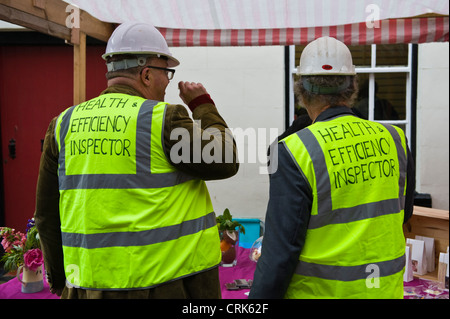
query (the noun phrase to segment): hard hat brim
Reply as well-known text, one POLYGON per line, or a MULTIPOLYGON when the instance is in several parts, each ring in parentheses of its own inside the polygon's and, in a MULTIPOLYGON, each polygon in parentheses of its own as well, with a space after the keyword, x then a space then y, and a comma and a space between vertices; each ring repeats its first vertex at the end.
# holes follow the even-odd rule
POLYGON ((321 76, 326 75, 324 76, 331 75, 340 75, 344 76, 349 75, 356 75, 356 72, 303 72, 299 71, 298 73, 297 71, 297 75, 306 76, 320 75, 321 76))

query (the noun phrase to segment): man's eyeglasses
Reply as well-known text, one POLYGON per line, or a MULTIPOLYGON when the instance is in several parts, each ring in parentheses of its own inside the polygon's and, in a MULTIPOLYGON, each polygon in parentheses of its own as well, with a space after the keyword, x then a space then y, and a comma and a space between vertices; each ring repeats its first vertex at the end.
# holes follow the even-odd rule
POLYGON ((151 68, 165 71, 166 74, 169 80, 172 80, 174 76, 176 70, 174 69, 165 68, 161 67, 151 66, 146 66, 142 69, 144 70, 146 68, 151 68))

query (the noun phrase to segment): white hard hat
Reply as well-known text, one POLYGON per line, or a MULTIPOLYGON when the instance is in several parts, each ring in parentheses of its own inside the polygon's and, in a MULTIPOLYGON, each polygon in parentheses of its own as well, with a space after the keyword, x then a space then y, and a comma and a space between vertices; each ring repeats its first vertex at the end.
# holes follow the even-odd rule
MULTIPOLYGON (((168 58, 167 62, 169 67, 175 67, 181 63, 173 57, 169 50, 166 40, 158 30, 151 24, 140 22, 125 22, 115 29, 108 41, 105 54, 101 57, 106 60, 110 56, 128 54, 140 56, 152 55, 163 56, 168 58)), ((112 71, 120 69, 124 69, 137 66, 142 64, 143 59, 136 59, 136 61, 132 61, 128 58, 128 63, 117 64, 116 67, 108 65, 108 70, 112 71)))
POLYGON ((356 73, 352 60, 351 52, 345 44, 335 38, 329 37, 322 37, 313 41, 306 46, 303 51, 300 59, 300 63, 297 74, 301 75, 355 75, 356 73))

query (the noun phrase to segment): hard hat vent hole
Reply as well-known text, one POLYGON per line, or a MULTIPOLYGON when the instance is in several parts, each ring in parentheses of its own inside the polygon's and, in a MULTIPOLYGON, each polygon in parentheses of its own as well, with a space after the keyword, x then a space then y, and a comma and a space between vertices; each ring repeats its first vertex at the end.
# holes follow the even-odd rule
POLYGON ((330 65, 324 65, 323 64, 322 69, 327 70, 331 70, 334 68, 330 65))

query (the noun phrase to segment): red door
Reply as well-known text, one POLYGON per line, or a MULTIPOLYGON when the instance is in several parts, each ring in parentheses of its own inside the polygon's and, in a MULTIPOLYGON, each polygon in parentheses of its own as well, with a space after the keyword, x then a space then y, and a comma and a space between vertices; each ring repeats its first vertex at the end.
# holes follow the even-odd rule
MULTIPOLYGON (((28 218, 34 217, 36 186, 41 152, 41 142, 44 138, 49 122, 62 111, 73 104, 73 48, 68 45, 55 45, 29 46, 21 45, 19 46, 0 46, 0 114, 4 199, 4 226, 15 228, 24 232, 28 218)), ((104 52, 104 46, 87 46, 87 99, 97 96, 106 87, 105 64, 101 57, 104 52)))

